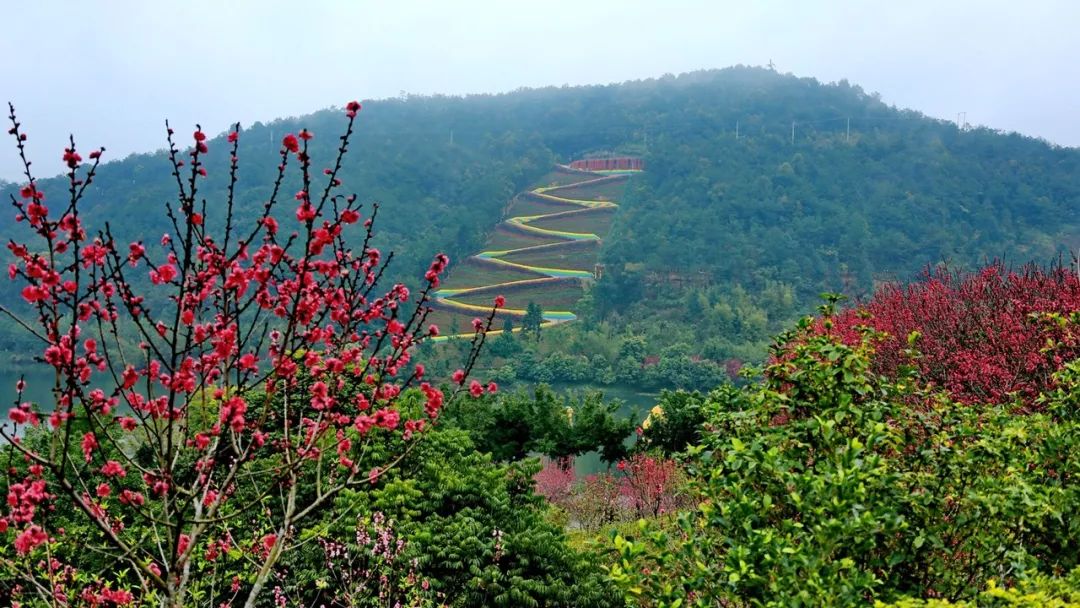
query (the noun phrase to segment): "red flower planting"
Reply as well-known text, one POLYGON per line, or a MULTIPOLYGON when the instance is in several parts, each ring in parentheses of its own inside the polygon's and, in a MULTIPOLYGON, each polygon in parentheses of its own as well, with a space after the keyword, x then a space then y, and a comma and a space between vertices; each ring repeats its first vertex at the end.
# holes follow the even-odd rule
POLYGON ((1026 407, 1033 407, 1034 397, 1052 386, 1052 374, 1064 363, 1080 356, 1080 335, 1066 317, 1080 310, 1080 278, 1063 268, 1046 270, 1031 266, 1015 272, 997 263, 975 273, 951 273, 944 270, 927 274, 924 280, 907 286, 887 286, 865 305, 838 314, 828 329, 819 321, 818 330, 834 332, 850 345, 859 342, 858 327, 865 325, 888 335, 876 345, 874 364, 878 372, 894 376, 900 366, 915 364, 924 378, 964 403, 1005 403, 1018 396, 1026 407), (913 359, 908 352, 913 346, 917 354, 913 359), (1047 314, 1061 315, 1057 322, 1047 314))

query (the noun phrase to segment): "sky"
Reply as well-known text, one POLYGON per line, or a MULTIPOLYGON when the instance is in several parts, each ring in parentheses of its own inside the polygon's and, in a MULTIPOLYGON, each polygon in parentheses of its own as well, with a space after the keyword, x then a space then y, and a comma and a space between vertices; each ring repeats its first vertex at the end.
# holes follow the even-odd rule
MULTIPOLYGON (((393 97, 402 94, 503 92, 525 87, 610 83, 707 68, 774 63, 777 70, 829 82, 845 79, 881 96, 888 103, 952 120, 965 111, 968 123, 1040 137, 1059 145, 1080 147, 1080 35, 1080 2, 1073 0, 989 0, 651 1, 624 0, 470 1, 185 1, 5 2, 0 11, 6 26, 0 40, 0 102, 13 101, 29 137, 29 151, 41 176, 58 173, 68 133, 74 133, 83 150, 105 145, 109 159, 162 148, 165 118, 182 127, 202 123, 209 132, 221 132, 228 125, 304 114, 354 99, 393 97)), ((19 181, 21 169, 11 144, 0 139, 0 179, 19 181)))

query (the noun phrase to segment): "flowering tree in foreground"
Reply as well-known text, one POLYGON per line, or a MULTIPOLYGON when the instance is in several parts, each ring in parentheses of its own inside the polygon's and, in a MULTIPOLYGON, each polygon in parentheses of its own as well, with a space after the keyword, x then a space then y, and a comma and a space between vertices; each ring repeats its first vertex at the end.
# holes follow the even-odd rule
MULTIPOLYGON (((239 126, 229 131, 230 167, 223 226, 209 226, 203 194, 208 137, 197 128, 187 150, 179 146, 168 129, 169 154, 178 196, 166 209, 174 230, 157 244, 117 242, 108 223, 95 236, 80 222, 79 205, 98 168, 102 150, 91 151, 85 164, 74 142, 63 152, 68 187, 58 206, 45 196, 31 172, 24 146, 27 137, 9 104, 11 127, 25 171, 26 183, 11 201, 31 240, 7 244, 15 259, 8 270, 32 312, 25 320, 12 310, 2 310, 41 341, 41 362, 55 370, 52 411, 17 402, 2 427, 6 510, 0 512, 0 594, 13 604, 77 605, 255 605, 282 554, 292 547, 304 522, 316 518, 344 488, 374 483, 405 454, 379 454, 380 469, 365 463, 387 435, 401 435, 406 453, 423 435, 450 397, 424 379, 424 366, 410 360, 411 349, 439 331, 425 324, 429 298, 449 260, 436 255, 416 297, 401 283, 381 291, 379 281, 390 260, 370 245, 376 206, 364 220, 356 196, 339 194, 339 175, 361 104, 351 102, 335 160, 318 175, 308 154, 309 131, 284 136, 273 190, 256 223, 242 227, 234 214, 239 126), (295 195, 295 224, 278 220, 286 172, 295 165, 302 187, 295 195), (64 556, 91 551, 108 570, 83 573, 64 556), (362 247, 352 250, 345 236, 354 223, 364 227, 362 247), (85 523, 73 531, 52 525, 59 515, 85 523)), ((455 395, 464 388, 495 314, 478 321, 466 365, 454 375, 455 395)), ((475 395, 485 389, 473 379, 467 389, 475 395)))

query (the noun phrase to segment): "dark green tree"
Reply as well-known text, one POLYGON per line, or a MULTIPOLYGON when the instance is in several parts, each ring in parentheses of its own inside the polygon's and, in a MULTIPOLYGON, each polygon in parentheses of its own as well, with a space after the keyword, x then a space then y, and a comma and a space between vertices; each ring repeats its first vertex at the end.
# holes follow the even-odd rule
POLYGON ((523 333, 531 334, 538 343, 541 339, 541 326, 543 322, 543 312, 541 308, 537 303, 530 301, 527 306, 525 315, 522 321, 522 329, 523 333))

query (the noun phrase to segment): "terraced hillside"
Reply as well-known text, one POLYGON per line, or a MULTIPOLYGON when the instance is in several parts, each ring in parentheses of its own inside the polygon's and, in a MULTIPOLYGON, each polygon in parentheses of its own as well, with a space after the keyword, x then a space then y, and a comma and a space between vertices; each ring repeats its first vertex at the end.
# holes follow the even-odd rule
POLYGON ((542 181, 544 185, 518 195, 506 208, 503 220, 490 235, 485 249, 453 267, 445 286, 435 293, 434 311, 429 319, 440 326, 446 334, 463 334, 471 329, 471 319, 488 311, 497 295, 505 295, 506 305, 499 313, 500 319, 510 318, 518 326, 532 301, 541 307, 545 326, 571 321, 577 318, 571 309, 582 295, 585 284, 593 279, 600 245, 610 228, 617 205, 616 201, 633 171, 584 171, 560 165, 542 181))

